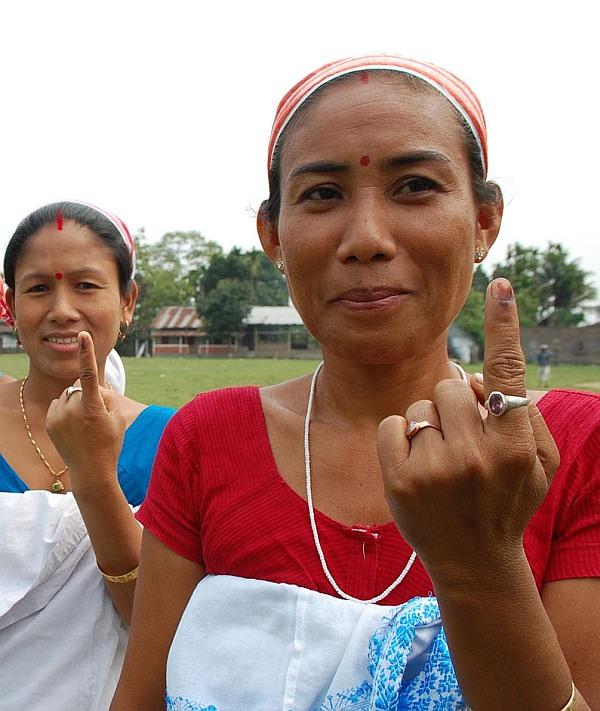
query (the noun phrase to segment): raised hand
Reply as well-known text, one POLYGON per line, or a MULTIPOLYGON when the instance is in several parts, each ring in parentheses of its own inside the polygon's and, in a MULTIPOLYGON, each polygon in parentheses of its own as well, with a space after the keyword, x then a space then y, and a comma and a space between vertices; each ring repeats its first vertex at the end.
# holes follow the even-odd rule
POLYGON ((69 467, 71 485, 75 493, 95 488, 116 477, 118 459, 122 446, 126 423, 115 406, 119 396, 100 386, 93 341, 89 333, 83 331, 78 334, 80 365, 80 376, 76 385, 80 385, 81 392, 76 390, 69 398, 66 391, 58 399, 53 401, 48 410, 46 421, 47 430, 62 458, 69 467))
MULTIPOLYGON (((468 384, 458 380, 444 380, 437 384, 433 401, 419 401, 410 406, 405 417, 392 416, 382 422, 379 429, 378 449, 388 501, 399 530, 416 551, 431 576, 442 571, 472 569, 484 571, 494 560, 505 560, 522 548, 522 537, 528 522, 542 501, 559 460, 555 444, 535 406, 512 409, 501 416, 481 417, 476 395, 468 384), (409 442, 406 436, 407 422, 427 420, 435 427, 424 428, 409 442)), ((516 396, 525 396, 525 364, 519 341, 518 316, 512 287, 506 279, 496 279, 488 288, 485 307, 485 350, 483 395, 486 399, 493 390, 516 396)))

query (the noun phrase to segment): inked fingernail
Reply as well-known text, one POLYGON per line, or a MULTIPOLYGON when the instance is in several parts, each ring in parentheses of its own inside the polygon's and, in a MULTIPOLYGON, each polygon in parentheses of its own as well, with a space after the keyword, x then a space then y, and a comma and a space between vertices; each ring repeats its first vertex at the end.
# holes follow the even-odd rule
POLYGON ((508 303, 512 302, 514 295, 511 283, 507 279, 499 278, 492 282, 491 288, 493 297, 501 302, 508 303))
POLYGON ((484 382, 483 374, 479 372, 476 372, 475 375, 476 382, 480 384, 483 384, 484 382))

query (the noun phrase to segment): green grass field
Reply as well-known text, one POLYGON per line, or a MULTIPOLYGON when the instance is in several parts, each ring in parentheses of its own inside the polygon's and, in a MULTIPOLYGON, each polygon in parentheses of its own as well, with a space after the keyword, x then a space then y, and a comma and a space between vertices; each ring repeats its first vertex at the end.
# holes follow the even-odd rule
MULTIPOLYGON (((252 384, 261 385, 272 384, 310 372, 316 367, 316 361, 276 359, 206 359, 161 357, 138 359, 125 357, 124 362, 127 374, 127 394, 138 401, 176 407, 180 406, 192 398, 196 393, 227 386, 252 384)), ((559 365, 552 367, 551 387, 572 388, 600 392, 600 365, 583 366, 559 365)), ((0 355, 0 370, 19 378, 26 374, 27 360, 24 354, 10 355, 0 355)), ((537 389, 537 367, 529 364, 527 374, 527 384, 530 389, 537 389)), ((472 372, 481 369, 481 364, 470 364, 466 369, 472 372)))

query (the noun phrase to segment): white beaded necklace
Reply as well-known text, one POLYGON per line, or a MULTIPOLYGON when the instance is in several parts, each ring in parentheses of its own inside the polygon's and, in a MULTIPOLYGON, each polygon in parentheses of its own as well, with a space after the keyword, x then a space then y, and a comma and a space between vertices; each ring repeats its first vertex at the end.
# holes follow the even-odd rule
MULTIPOLYGON (((382 593, 369 599, 362 599, 351 596, 340 588, 333 577, 328 567, 320 541, 316 524, 312 499, 311 478, 310 448, 309 435, 315 388, 318 375, 323 365, 322 361, 317 367, 313 374, 310 387, 307 409, 304 426, 304 446, 305 468, 306 492, 309 516, 315 545, 323 571, 335 591, 344 599, 365 604, 377 603, 389 595, 405 578, 412 566, 416 558, 416 554, 413 550, 403 570, 393 583, 386 588, 382 593)), ((457 363, 452 363, 458 370, 462 380, 468 381, 465 371, 457 363)))

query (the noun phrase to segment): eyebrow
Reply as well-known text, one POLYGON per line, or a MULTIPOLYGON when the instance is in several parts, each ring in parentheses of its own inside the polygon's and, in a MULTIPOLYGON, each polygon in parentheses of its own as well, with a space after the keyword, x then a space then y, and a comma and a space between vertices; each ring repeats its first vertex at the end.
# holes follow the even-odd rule
MULTIPOLYGON (((408 165, 430 161, 450 164, 451 160, 445 155, 437 151, 429 150, 423 150, 395 156, 381 162, 383 168, 396 168, 408 165)), ((305 174, 313 174, 336 173, 343 172, 349 170, 349 165, 345 164, 328 161, 318 162, 318 161, 299 165, 292 170, 288 177, 288 181, 305 174)))
POLYGON ((310 163, 302 164, 293 169, 288 176, 288 181, 301 175, 307 174, 318 173, 316 174, 342 172, 348 170, 349 166, 345 164, 330 162, 312 162, 310 163))
POLYGON ((451 160, 445 155, 437 151, 429 150, 424 150, 392 157, 392 158, 383 162, 386 167, 394 168, 403 166, 409 164, 414 164, 428 161, 439 162, 447 164, 451 164, 451 160))

